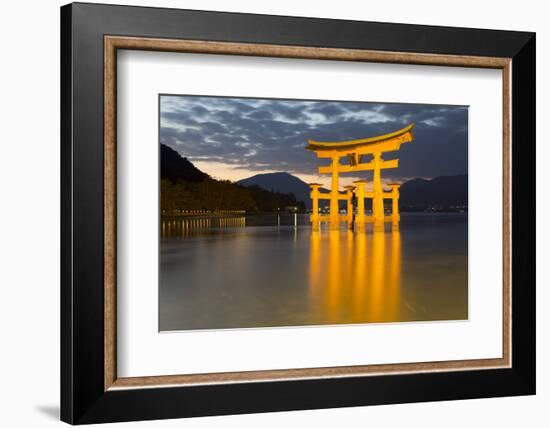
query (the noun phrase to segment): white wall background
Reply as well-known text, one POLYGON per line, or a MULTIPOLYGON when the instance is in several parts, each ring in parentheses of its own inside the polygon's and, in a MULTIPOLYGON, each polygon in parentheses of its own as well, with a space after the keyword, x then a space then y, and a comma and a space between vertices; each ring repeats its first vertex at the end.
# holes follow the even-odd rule
MULTIPOLYGON (((0 198, 0 283, 3 291, 0 301, 0 425, 8 427, 41 427, 58 425, 59 389, 59 69, 59 6, 64 3, 57 0, 27 1, 21 2, 3 2, 0 11, 1 50, 0 85, 0 198)), ((486 426, 513 427, 520 426, 547 427, 550 419, 545 407, 550 404, 550 317, 545 309, 549 302, 550 252, 544 244, 550 237, 550 227, 547 221, 550 208, 545 191, 550 185, 550 169, 542 163, 550 157, 550 144, 543 139, 541 130, 550 114, 550 108, 543 101, 549 94, 549 75, 550 30, 546 21, 545 2, 532 0, 483 2, 470 0, 445 4, 437 0, 394 0, 390 2, 362 2, 351 0, 332 2, 277 0, 266 2, 239 0, 173 0, 119 1, 128 4, 288 15, 533 31, 537 32, 538 77, 537 114, 538 127, 537 168, 538 288, 537 292, 538 396, 324 410, 191 419, 138 423, 142 426, 172 427, 198 427, 363 426, 451 427, 486 426)))

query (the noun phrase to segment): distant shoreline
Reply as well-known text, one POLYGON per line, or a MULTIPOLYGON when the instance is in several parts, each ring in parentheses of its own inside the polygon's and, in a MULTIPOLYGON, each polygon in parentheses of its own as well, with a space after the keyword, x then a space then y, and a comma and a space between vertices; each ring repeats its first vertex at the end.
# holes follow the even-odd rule
POLYGON ((293 212, 285 210, 277 211, 254 212, 242 210, 222 211, 217 212, 196 210, 181 213, 161 214, 161 219, 188 218, 220 218, 231 217, 250 216, 273 215, 279 214, 282 215, 291 215, 295 214, 304 215, 308 215, 308 213, 302 212, 293 212))
MULTIPOLYGON (((310 212, 298 212, 280 211, 258 212, 252 212, 240 211, 215 212, 199 211, 169 214, 161 214, 160 219, 165 220, 191 218, 225 218, 249 216, 283 215, 310 215, 310 212)), ((468 214, 468 210, 456 210, 451 209, 447 210, 407 210, 401 211, 401 214, 460 214, 468 214)))

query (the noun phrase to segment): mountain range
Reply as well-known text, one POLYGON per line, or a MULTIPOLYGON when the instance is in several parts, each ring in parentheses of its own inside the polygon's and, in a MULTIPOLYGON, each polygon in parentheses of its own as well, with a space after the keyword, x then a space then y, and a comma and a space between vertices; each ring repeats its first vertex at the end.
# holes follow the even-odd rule
MULTIPOLYGON (((304 209, 311 209, 310 186, 298 177, 285 172, 263 173, 252 176, 234 183, 214 179, 194 166, 188 159, 183 157, 176 151, 161 143, 160 151, 161 177, 164 183, 164 194, 171 207, 186 205, 192 202, 193 207, 197 206, 210 209, 225 207, 241 206, 259 211, 277 209, 281 207, 300 205, 304 209), (175 203, 176 198, 179 202, 175 203)), ((456 175, 454 176, 442 176, 429 179, 417 178, 404 182, 400 188, 400 210, 405 211, 444 211, 467 210, 468 200, 468 175, 456 175)), ((326 206, 329 201, 321 200, 320 207, 326 206)), ((329 192, 323 187, 320 192, 329 192)), ((370 204, 368 200, 365 207, 369 208, 370 204)))
MULTIPOLYGON (((466 209, 468 204, 468 175, 456 175, 454 176, 442 176, 431 179, 416 178, 403 183, 400 188, 400 207, 402 211, 420 211, 431 210, 442 211, 466 209)), ((275 172, 255 175, 237 182, 244 186, 257 186, 263 189, 285 193, 291 193, 309 209, 311 208, 310 191, 309 185, 297 177, 285 172, 275 172)), ((327 188, 320 191, 328 192, 327 188)))
POLYGON ((309 185, 297 177, 285 172, 276 172, 270 173, 258 174, 248 178, 237 181, 237 184, 247 187, 253 186, 257 186, 266 190, 285 193, 291 193, 295 196, 297 200, 304 202, 307 208, 311 208, 310 189, 309 185))
POLYGON ((454 176, 441 176, 433 178, 429 180, 419 178, 407 181, 400 186, 400 208, 405 211, 442 210, 458 210, 467 209, 468 203, 468 175, 456 175, 454 176))

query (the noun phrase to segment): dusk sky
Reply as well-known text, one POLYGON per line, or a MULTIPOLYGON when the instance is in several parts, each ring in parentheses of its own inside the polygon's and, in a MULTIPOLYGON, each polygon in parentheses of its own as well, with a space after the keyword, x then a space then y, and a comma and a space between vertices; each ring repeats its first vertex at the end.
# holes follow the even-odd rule
MULTIPOLYGON (((404 181, 415 177, 431 178, 436 176, 466 174, 468 169, 468 107, 462 106, 325 101, 314 101, 162 95, 160 101, 160 142, 176 150, 203 171, 215 178, 235 181, 260 173, 284 171, 297 176, 306 182, 316 181, 328 185, 330 177, 317 175, 317 166, 329 164, 327 159, 318 159, 314 153, 304 149, 309 139, 320 141, 338 141, 371 137, 398 130, 411 123, 415 124, 413 131, 416 140, 402 145, 400 151, 385 154, 384 159, 400 158, 399 169, 385 169, 382 174, 385 181, 404 181)), ((372 172, 341 175, 341 184, 346 185, 359 178, 371 178, 372 172)))

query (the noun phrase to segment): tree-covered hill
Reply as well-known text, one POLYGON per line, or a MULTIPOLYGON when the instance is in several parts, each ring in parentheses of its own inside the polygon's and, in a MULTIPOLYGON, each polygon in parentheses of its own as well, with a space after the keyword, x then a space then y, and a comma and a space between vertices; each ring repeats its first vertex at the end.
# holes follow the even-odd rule
POLYGON ((161 160, 160 164, 161 174, 161 209, 163 213, 169 213, 175 210, 206 210, 210 211, 233 210, 243 210, 249 212, 265 212, 281 210, 285 210, 291 207, 296 207, 300 212, 305 210, 303 202, 297 200, 293 194, 269 191, 256 186, 245 187, 226 180, 215 180, 197 168, 187 159, 180 156, 178 152, 165 145, 161 145, 161 160))

